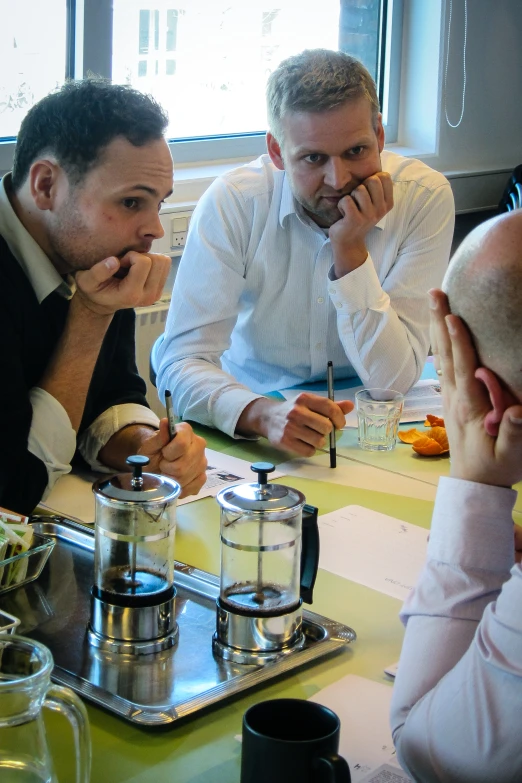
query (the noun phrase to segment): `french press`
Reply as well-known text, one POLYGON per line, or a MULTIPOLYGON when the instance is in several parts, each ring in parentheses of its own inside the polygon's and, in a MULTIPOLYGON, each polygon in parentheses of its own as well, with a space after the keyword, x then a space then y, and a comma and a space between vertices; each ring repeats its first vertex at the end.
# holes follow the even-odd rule
POLYGON ((172 646, 177 642, 178 631, 175 615, 174 550, 176 519, 176 500, 180 492, 180 486, 168 477, 142 472, 149 460, 146 456, 136 455, 128 458, 127 462, 133 471, 98 480, 93 486, 96 501, 95 530, 94 581, 91 598, 91 617, 88 629, 88 639, 92 645, 107 651, 134 654, 152 653, 172 646))
POLYGON ((267 475, 276 469, 273 464, 259 462, 250 467, 258 476, 258 482, 222 489, 216 497, 221 509, 221 562, 220 593, 217 603, 217 628, 212 642, 215 654, 238 663, 266 663, 284 653, 303 647, 305 640, 302 630, 302 602, 311 603, 319 556, 319 539, 316 508, 304 516, 305 497, 301 492, 283 485, 267 483, 267 475))

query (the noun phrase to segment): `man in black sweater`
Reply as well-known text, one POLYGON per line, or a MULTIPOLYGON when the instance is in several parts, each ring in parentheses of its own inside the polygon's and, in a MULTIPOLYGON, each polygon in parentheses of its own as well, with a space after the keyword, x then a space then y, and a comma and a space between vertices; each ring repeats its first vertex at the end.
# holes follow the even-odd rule
POLYGON ((159 421, 146 404, 144 383, 137 373, 134 351, 134 307, 150 305, 160 297, 170 266, 170 258, 149 252, 153 241, 163 235, 158 213, 163 200, 171 194, 173 178, 172 158, 163 135, 168 121, 161 108, 149 97, 127 87, 94 80, 67 84, 35 105, 23 121, 17 141, 13 171, 0 181, 0 306, 2 379, 0 397, 3 419, 0 453, 0 505, 27 514, 44 498, 58 478, 71 470, 71 461, 78 452, 94 470, 124 470, 126 457, 137 452, 150 457, 149 470, 170 475, 181 484, 184 496, 199 491, 205 480, 205 442, 185 423, 177 425, 176 438, 171 440, 166 419, 159 421))

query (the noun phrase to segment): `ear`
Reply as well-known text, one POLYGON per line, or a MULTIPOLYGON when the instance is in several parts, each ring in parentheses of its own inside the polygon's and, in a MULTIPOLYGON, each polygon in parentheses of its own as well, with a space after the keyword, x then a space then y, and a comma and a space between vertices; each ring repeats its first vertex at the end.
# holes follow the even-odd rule
POLYGON ((270 159, 279 170, 284 170, 285 167, 282 155, 282 152, 279 144, 271 133, 267 131, 267 149, 270 159))
POLYGON ((41 210, 51 210, 55 203, 59 186, 64 177, 64 173, 60 166, 54 161, 47 159, 41 159, 32 164, 29 174, 29 184, 31 195, 36 206, 41 210))
POLYGON ((501 383, 495 373, 485 367, 479 367, 475 373, 475 377, 485 385, 488 393, 492 409, 486 416, 484 420, 484 427, 488 435, 495 437, 498 435, 499 428, 504 412, 510 407, 518 402, 509 391, 501 383))
POLYGON ((385 141, 385 133, 382 121, 382 115, 380 112, 377 116, 376 126, 375 130, 378 142, 379 152, 382 152, 384 147, 385 141))

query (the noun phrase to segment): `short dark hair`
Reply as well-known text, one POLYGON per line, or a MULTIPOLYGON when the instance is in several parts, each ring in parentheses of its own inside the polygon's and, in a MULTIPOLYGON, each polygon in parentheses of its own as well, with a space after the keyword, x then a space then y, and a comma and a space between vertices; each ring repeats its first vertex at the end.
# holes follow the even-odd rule
POLYGON ((372 119, 375 126, 379 112, 379 103, 375 83, 368 71, 359 60, 343 52, 323 49, 315 49, 304 51, 281 62, 273 73, 269 76, 267 86, 267 105, 269 129, 279 143, 283 142, 282 119, 288 112, 319 112, 331 110, 350 100, 355 100, 364 97, 369 101, 372 113, 372 119))
POLYGON ((164 110, 152 97, 127 86, 113 84, 106 80, 97 78, 80 81, 68 81, 58 90, 46 96, 32 107, 22 122, 16 143, 12 177, 12 184, 15 192, 21 188, 28 176, 32 163, 43 154, 53 154, 73 182, 77 184, 91 168, 95 166, 103 149, 117 137, 123 137, 135 146, 142 146, 150 141, 162 138, 168 123, 168 118, 164 110))

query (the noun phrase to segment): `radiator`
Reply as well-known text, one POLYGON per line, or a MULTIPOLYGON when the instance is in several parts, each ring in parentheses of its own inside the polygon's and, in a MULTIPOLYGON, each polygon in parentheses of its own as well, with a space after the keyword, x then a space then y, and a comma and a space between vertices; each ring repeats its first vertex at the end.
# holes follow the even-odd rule
POLYGON ((154 341, 164 332, 170 301, 161 301, 149 307, 136 308, 136 356, 138 371, 147 384, 147 400, 152 410, 160 417, 165 416, 165 408, 158 398, 157 391, 150 381, 149 372, 149 356, 154 341))

